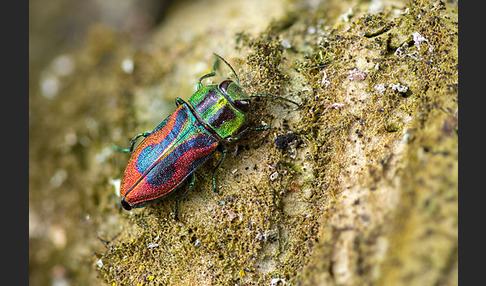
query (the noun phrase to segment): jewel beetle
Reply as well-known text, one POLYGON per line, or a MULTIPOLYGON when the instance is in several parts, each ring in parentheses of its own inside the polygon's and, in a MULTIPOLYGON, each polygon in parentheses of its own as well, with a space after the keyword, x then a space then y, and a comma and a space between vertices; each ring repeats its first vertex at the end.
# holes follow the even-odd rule
POLYGON ((129 148, 125 149, 115 146, 115 150, 132 153, 124 172, 120 188, 121 204, 124 209, 129 210, 136 207, 142 207, 148 202, 161 198, 172 192, 182 185, 186 181, 190 181, 187 190, 176 201, 174 218, 177 219, 178 202, 185 197, 194 185, 194 171, 206 161, 218 150, 223 154, 212 173, 213 190, 217 192, 216 188, 215 173, 225 159, 227 151, 224 144, 237 140, 249 130, 265 130, 269 127, 245 127, 245 115, 248 111, 251 99, 257 97, 277 98, 299 106, 293 101, 277 96, 261 94, 247 94, 240 85, 239 79, 234 70, 221 56, 215 54, 215 59, 212 72, 204 75, 199 79, 197 90, 187 102, 180 98, 176 98, 176 110, 164 120, 151 132, 147 132, 136 135, 130 142, 129 148), (231 69, 237 81, 225 80, 218 84, 203 86, 202 80, 215 75, 219 59, 231 69), (144 137, 143 141, 134 149, 136 142, 140 137, 144 137))

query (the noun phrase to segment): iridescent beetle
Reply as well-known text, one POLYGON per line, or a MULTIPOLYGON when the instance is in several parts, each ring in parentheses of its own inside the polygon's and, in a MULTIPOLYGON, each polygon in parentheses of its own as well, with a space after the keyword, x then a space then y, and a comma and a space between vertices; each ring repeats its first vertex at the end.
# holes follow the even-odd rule
POLYGON ((187 102, 179 98, 175 100, 177 109, 151 132, 138 134, 131 140, 128 150, 115 147, 118 151, 133 152, 126 167, 120 188, 121 204, 125 210, 130 210, 135 207, 140 207, 153 200, 161 198, 178 188, 189 178, 189 186, 182 196, 177 199, 174 216, 176 220, 179 201, 184 198, 194 185, 194 171, 210 158, 217 149, 222 153, 222 157, 214 169, 212 175, 213 190, 217 192, 216 188, 215 173, 225 159, 227 151, 224 144, 238 139, 249 130, 266 130, 268 126, 241 129, 245 122, 245 114, 248 110, 251 98, 258 97, 268 97, 281 99, 299 106, 298 104, 290 100, 276 96, 259 94, 249 95, 240 87, 238 77, 232 67, 221 57, 215 54, 215 60, 212 72, 202 76, 199 80, 197 90, 187 102), (224 80, 220 84, 203 86, 202 80, 215 75, 218 59, 222 60, 225 64, 229 66, 236 78, 236 83, 230 80, 224 80), (134 149, 136 141, 141 137, 145 137, 143 141, 134 149))

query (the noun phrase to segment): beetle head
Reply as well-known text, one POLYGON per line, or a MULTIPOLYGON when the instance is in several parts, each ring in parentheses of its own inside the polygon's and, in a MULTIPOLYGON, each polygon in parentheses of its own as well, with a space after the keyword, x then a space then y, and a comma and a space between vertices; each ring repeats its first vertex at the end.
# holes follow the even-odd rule
POLYGON ((227 98, 231 100, 232 104, 237 108, 244 112, 247 112, 249 107, 251 97, 243 90, 241 86, 230 80, 226 80, 221 82, 218 86, 219 91, 224 94, 227 98))

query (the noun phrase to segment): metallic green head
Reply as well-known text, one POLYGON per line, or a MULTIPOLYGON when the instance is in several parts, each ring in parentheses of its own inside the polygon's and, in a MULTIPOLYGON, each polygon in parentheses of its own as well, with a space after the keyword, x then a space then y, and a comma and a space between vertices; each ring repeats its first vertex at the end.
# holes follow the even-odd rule
POLYGON ((245 118, 245 114, 248 110, 251 97, 237 84, 230 80, 226 80, 217 85, 210 85, 202 87, 189 99, 189 103, 193 108, 200 119, 206 123, 222 140, 230 140, 238 131, 244 123, 245 118))
POLYGON ((243 112, 247 112, 248 110, 251 97, 242 89, 242 87, 230 80, 226 80, 222 82, 218 85, 219 91, 225 95, 234 106, 243 112))

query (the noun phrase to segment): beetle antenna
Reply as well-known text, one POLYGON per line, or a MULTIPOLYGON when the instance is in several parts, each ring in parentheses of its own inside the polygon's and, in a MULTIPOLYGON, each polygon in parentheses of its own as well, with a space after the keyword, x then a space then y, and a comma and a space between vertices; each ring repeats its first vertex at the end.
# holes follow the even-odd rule
POLYGON ((296 105, 298 109, 300 106, 301 105, 293 101, 286 98, 281 97, 279 96, 263 94, 254 94, 249 96, 252 98, 255 97, 261 97, 274 98, 278 99, 283 100, 296 105))
POLYGON ((238 77, 235 71, 229 63, 223 58, 217 54, 215 53, 213 53, 215 56, 221 60, 230 68, 234 75, 238 84, 240 84, 239 78, 238 77))

